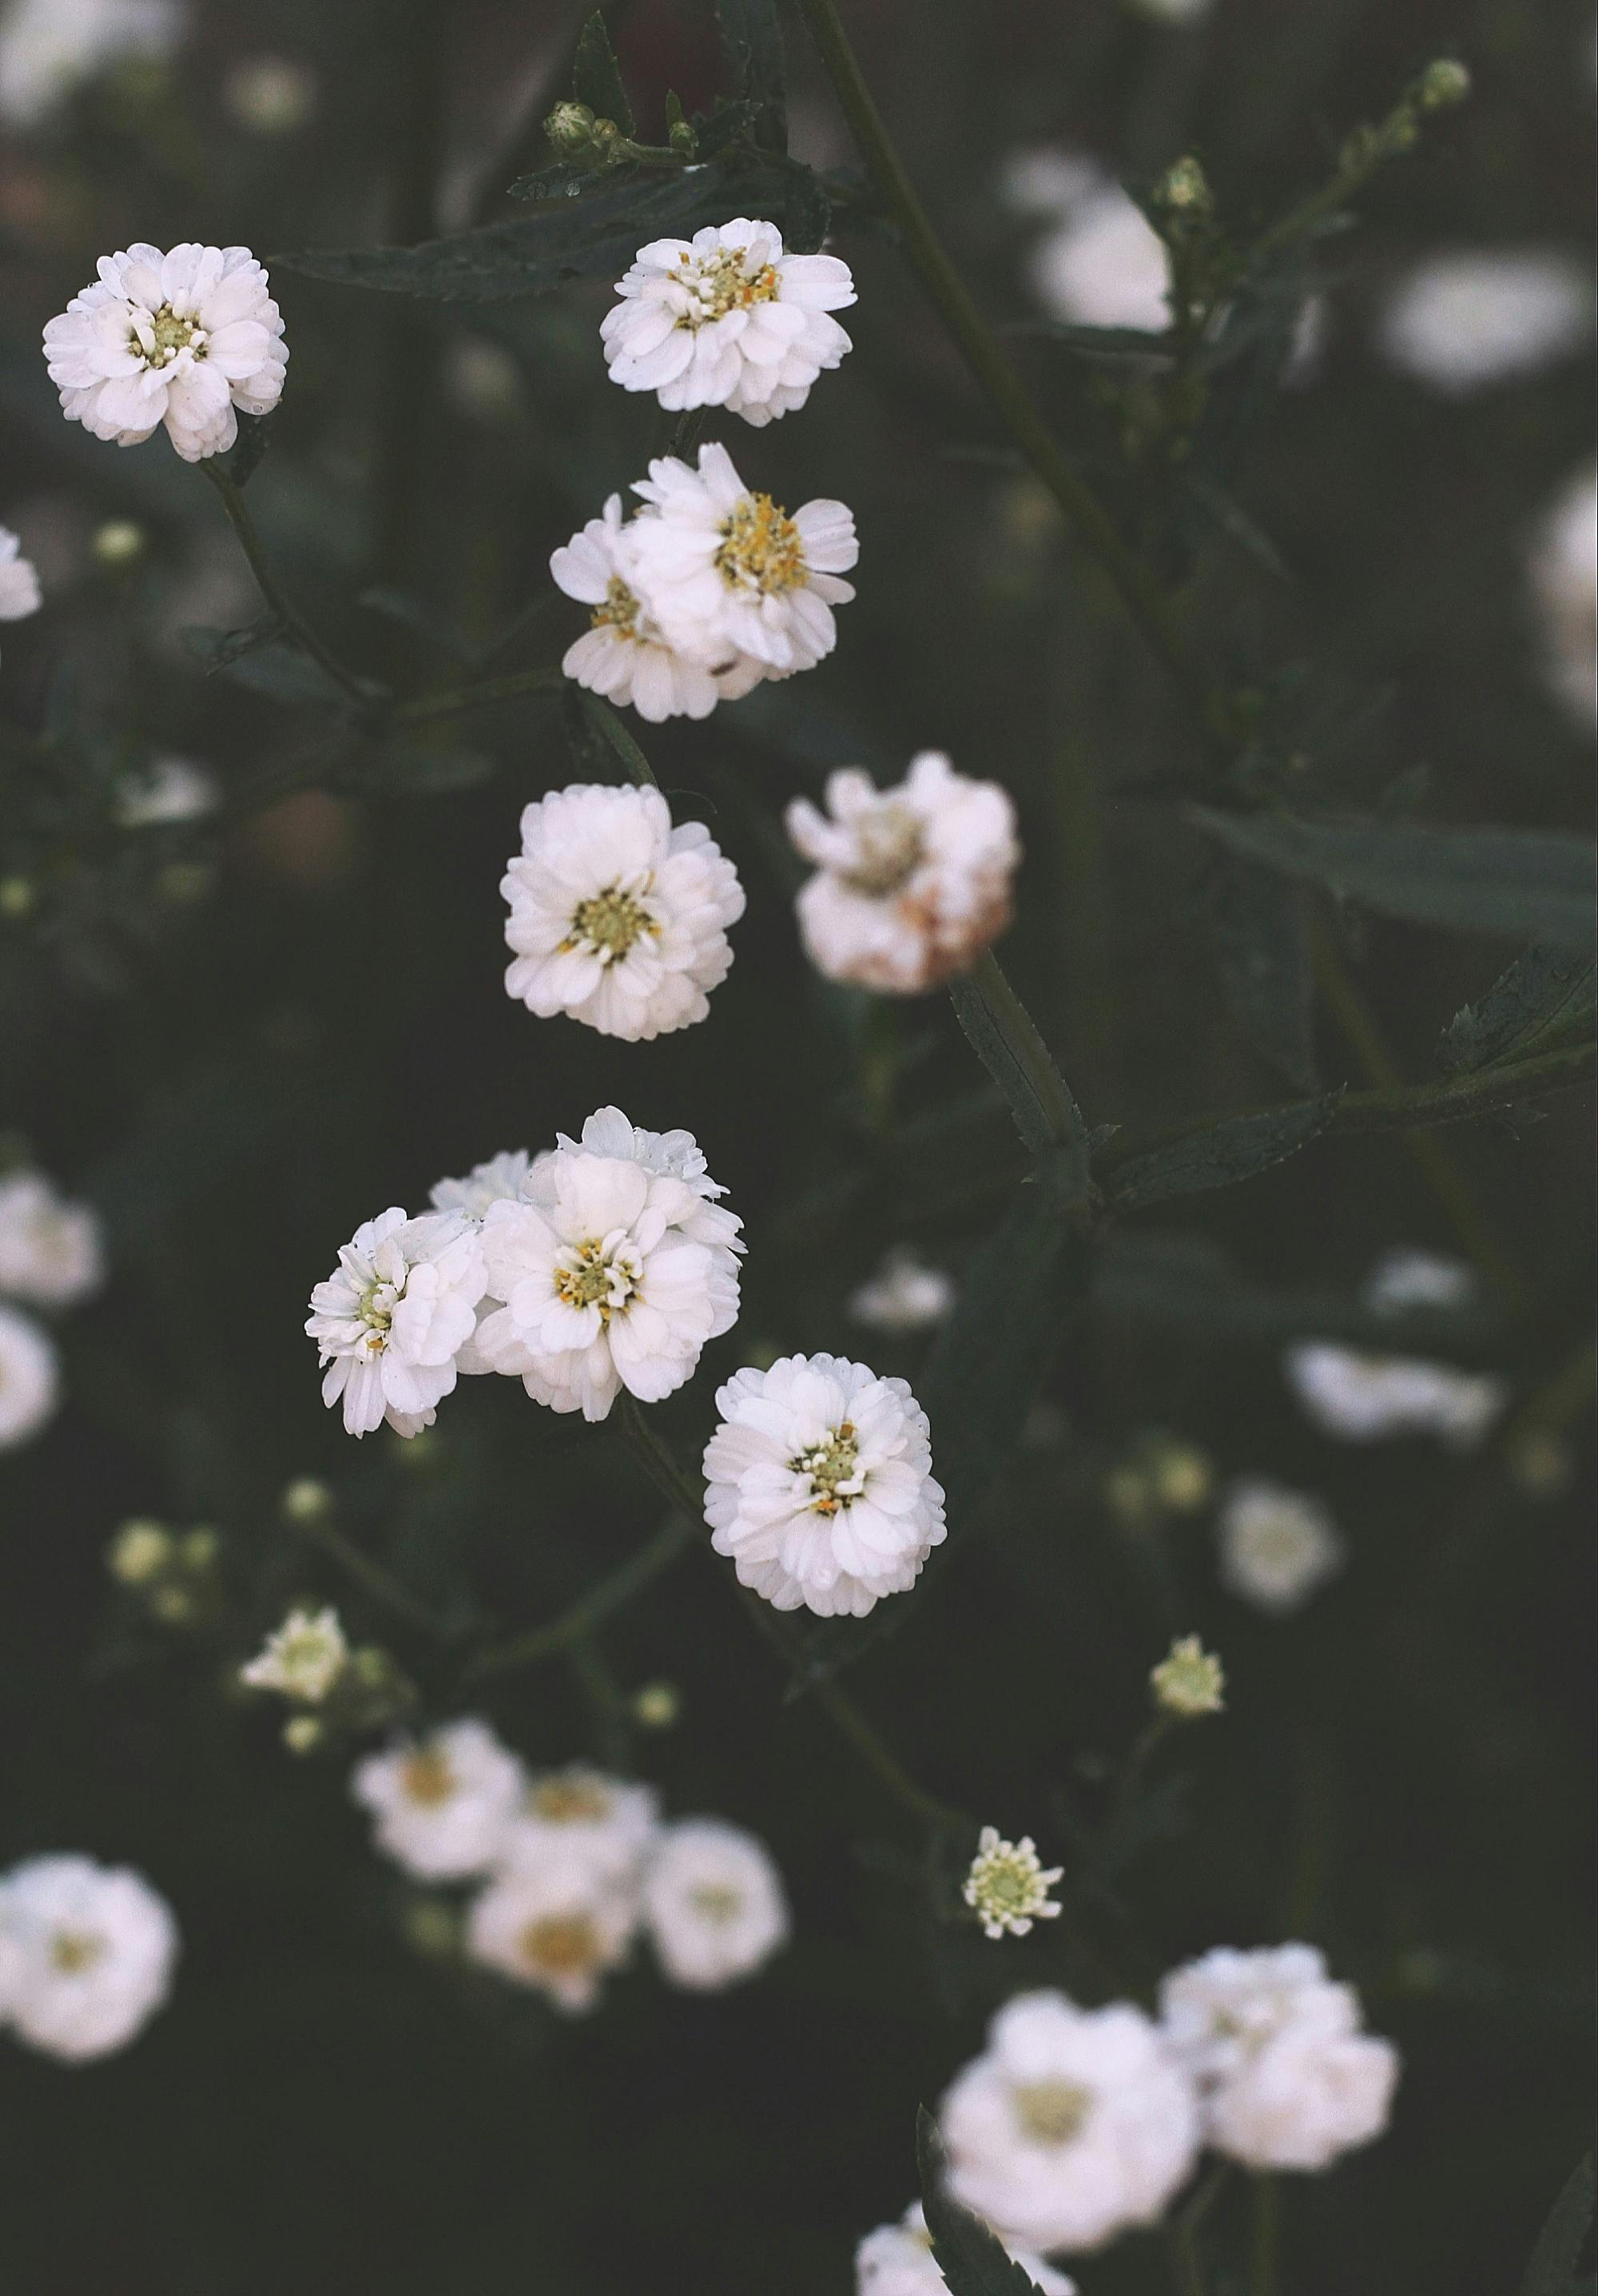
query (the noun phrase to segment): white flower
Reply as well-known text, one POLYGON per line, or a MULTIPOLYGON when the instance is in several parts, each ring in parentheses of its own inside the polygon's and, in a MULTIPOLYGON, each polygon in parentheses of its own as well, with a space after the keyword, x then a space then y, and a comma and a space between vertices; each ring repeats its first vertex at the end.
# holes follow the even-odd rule
POLYGON ((496 1859, 496 1866, 523 1873, 553 1862, 586 1865, 597 1875, 634 1882, 659 1824, 659 1798, 650 1786, 617 1780, 579 1763, 558 1771, 536 1774, 527 1781, 517 1808, 504 1831, 496 1859))
POLYGON ((1200 2087, 1207 2143, 1252 2169, 1323 2169, 1343 2152, 1369 2141, 1385 2128, 1399 2067, 1392 2044, 1361 2032, 1359 2001, 1351 1988, 1329 1980, 1320 1952, 1305 1945, 1250 1951, 1219 1948, 1166 1976, 1160 2002, 1166 2036, 1200 2087))
POLYGON ((0 116, 15 127, 29 127, 43 119, 78 86, 125 59, 160 57, 176 44, 184 29, 186 12, 177 0, 12 0, 0 22, 0 116))
POLYGON ((1502 1410, 1507 1397, 1504 1382, 1492 1375, 1468 1374, 1442 1364, 1361 1353, 1330 1343, 1311 1342, 1290 1347, 1283 1360, 1287 1379, 1308 1415, 1325 1431, 1351 1442, 1365 1442, 1410 1431, 1433 1433, 1451 1448, 1464 1451, 1479 1442, 1502 1410))
POLYGON ((700 447, 697 471, 675 457, 656 460, 635 489, 657 512, 633 521, 632 585, 668 643, 686 658, 714 668, 740 655, 763 666, 767 676, 782 676, 812 667, 832 650, 837 637, 832 606, 853 598, 853 586, 841 578, 856 562, 858 549, 852 515, 841 503, 818 497, 790 515, 766 494, 747 490, 725 448, 714 441, 700 447))
POLYGON ((619 495, 608 498, 602 518, 592 520, 551 556, 551 571, 559 589, 591 607, 590 628, 568 649, 561 664, 565 676, 617 702, 629 703, 650 723, 678 717, 705 718, 719 701, 741 698, 766 676, 766 665, 726 644, 708 662, 677 652, 642 601, 636 585, 637 537, 653 510, 642 511, 624 523, 619 495))
POLYGON ((411 1219, 397 1206, 361 1226, 340 1253, 338 1270, 313 1291, 306 1330, 319 1344, 324 1366, 323 1399, 330 1407, 342 1398, 344 1427, 359 1438, 386 1422, 406 1438, 433 1422, 437 1403, 455 1386, 457 1352, 473 1338, 478 1304, 488 1286, 477 1226, 462 1212, 433 1212, 411 1219))
POLYGON ((679 1986, 696 1990, 718 1990, 752 1974, 786 1941, 791 1925, 782 1879, 764 1843, 752 1834, 722 1820, 697 1818, 675 1822, 660 1834, 644 1872, 643 1912, 651 1940, 666 1976, 679 1986))
POLYGON ((1176 25, 1197 22, 1209 13, 1215 0, 1127 0, 1135 12, 1161 23, 1176 25))
POLYGON ((249 132, 266 136, 291 134, 307 124, 316 109, 320 92, 317 74, 312 65, 293 58, 268 53, 242 59, 230 68, 220 89, 224 103, 230 115, 249 132))
POLYGON ((441 1179, 430 1192, 430 1201, 436 1210, 463 1211, 471 1218, 480 1221, 495 1201, 516 1200, 533 1161, 526 1150, 504 1152, 477 1165, 463 1177, 441 1179))
POLYGON ((1224 1501, 1217 1524, 1221 1580, 1233 1593, 1263 1609, 1280 1612, 1297 1608, 1343 1564, 1344 1545, 1325 1506, 1317 1500, 1260 1479, 1243 1479, 1233 1485, 1224 1501))
POLYGON ((59 1373, 55 1350, 49 1338, 29 1317, 0 1304, 0 1452, 20 1446, 38 1432, 53 1414, 59 1398, 59 1373))
POLYGON ((1048 217, 1055 226, 1033 246, 1027 266, 1031 286, 1045 313, 1062 323, 1164 333, 1171 324, 1169 259, 1164 244, 1130 196, 1091 160, 1047 149, 1013 157, 1005 174, 1011 202, 1025 212, 1048 217))
POLYGON ((477 1350, 496 1370, 521 1375, 529 1396, 556 1409, 602 1420, 623 1386, 642 1401, 659 1401, 690 1378, 706 1341, 731 1328, 738 1308, 738 1220, 706 1200, 717 1192, 690 1136, 636 1132, 619 1110, 606 1109, 589 1120, 580 1144, 567 1141, 536 1162, 517 1201, 492 1205, 481 1231, 491 1292, 505 1303, 478 1325, 477 1350))
POLYGON ((1545 670, 1552 688, 1582 723, 1590 726, 1598 720, 1598 469, 1589 469, 1566 483, 1539 524, 1528 565, 1533 594, 1545 622, 1545 670))
POLYGON ((48 1177, 31 1170, 17 1170, 0 1178, 0 1292, 44 1308, 64 1308, 77 1303, 103 1283, 104 1273, 99 1218, 89 1206, 63 1200, 48 1177))
POLYGON ((1168 1655, 1151 1670, 1150 1682, 1156 1705, 1163 1711, 1182 1720, 1196 1719, 1224 1710, 1225 1672, 1219 1656, 1204 1652, 1198 1635, 1174 1639, 1168 1655))
POLYGON ((1384 1255, 1373 1269, 1361 1290, 1362 1301, 1377 1313, 1400 1315, 1411 1310, 1448 1310, 1468 1307, 1478 1298, 1478 1282, 1473 1270, 1463 1263, 1410 1247, 1398 1247, 1384 1255))
POLYGON ((126 829, 176 824, 204 817, 216 810, 219 800, 215 779, 206 768, 175 756, 153 760, 148 767, 119 775, 114 792, 114 815, 119 825, 126 829))
POLYGON ((196 462, 231 447, 237 435, 236 408, 258 416, 277 405, 287 357, 279 308, 267 291, 267 274, 247 249, 182 244, 165 253, 143 242, 99 261, 98 280, 72 299, 65 314, 48 322, 44 339, 49 373, 60 390, 62 412, 100 438, 125 447, 141 442, 164 422, 176 450, 186 461, 196 462))
POLYGON ((467 1922, 467 1949, 472 1958, 527 1986, 541 1990, 563 2012, 580 2014, 596 2005, 602 1977, 627 1959, 637 1924, 637 1901, 633 1889, 599 1873, 581 1859, 556 1858, 532 1868, 504 1873, 490 1882, 473 1901, 467 1922))
POLYGON ((827 815, 802 799, 790 805, 785 820, 791 840, 818 869, 798 895, 797 908, 804 947, 817 968, 829 977, 892 993, 916 994, 934 988, 970 967, 1010 922, 1012 878, 1020 857, 1012 800, 999 785, 961 776, 941 753, 917 754, 904 782, 881 791, 858 769, 836 770, 826 781, 827 815))
POLYGON ((328 1608, 316 1612, 298 1607, 291 1611, 281 1627, 268 1636, 260 1653, 240 1669, 240 1679, 250 1687, 272 1691, 298 1701, 316 1704, 324 1701, 344 1671, 349 1651, 336 1609, 328 1608))
POLYGON ((947 1272, 925 1264, 908 1248, 897 1248, 886 1253, 875 1275, 850 1295, 847 1307, 851 1318, 865 1327, 896 1332, 910 1332, 927 1329, 943 1321, 955 1302, 957 1287, 947 1272))
POLYGON ((37 572, 30 561, 21 556, 20 537, 11 529, 0 524, 0 621, 13 621, 28 618, 38 611, 43 602, 37 572))
POLYGON ((1042 1991, 1014 1997, 994 2017, 986 2051, 958 2075, 938 2108, 952 2194, 987 2219, 1000 2234, 1048 2252, 1094 2248, 1125 2227, 1155 2221, 1193 2165, 1199 2135, 1197 2102, 1191 2079, 1147 2017, 1127 2003, 1084 2012, 1059 1992, 1042 1991))
POLYGON ((647 1041, 708 1017, 708 992, 720 984, 733 963, 725 929, 743 914, 744 896, 734 868, 698 821, 674 826, 666 800, 656 788, 577 783, 526 806, 521 817, 521 855, 510 862, 500 890, 511 906, 505 939, 516 955, 505 975, 506 990, 542 1018, 562 1012, 605 1034, 630 1042, 647 1041))
POLYGON ((720 1422, 705 1451, 706 1510, 715 1551, 733 1559, 739 1581, 784 1611, 804 1605, 818 1614, 864 1616, 881 1597, 912 1587, 932 1548, 946 1538, 942 1488, 931 1478, 929 1423, 903 1379, 881 1379, 864 1365, 827 1355, 782 1357, 766 1370, 741 1369, 717 1394, 720 1422))
POLYGON ((1048 1897, 1049 1889, 1061 1879, 1064 1868, 1043 1869, 1031 1837, 1023 1836, 1018 1843, 1002 1839, 992 1825, 980 1829, 978 1849, 962 1892, 965 1904, 978 1913, 987 1938, 999 1940, 1008 1932, 1020 1936, 1029 1933, 1035 1919, 1057 1919, 1063 1909, 1048 1897))
POLYGON ((758 428, 802 406, 821 371, 836 368, 851 346, 849 336, 828 314, 856 301, 849 267, 833 256, 785 254, 780 232, 770 223, 737 217, 725 226, 701 228, 686 246, 680 239, 661 239, 642 248, 615 291, 624 299, 607 314, 601 328, 611 379, 630 391, 654 391, 661 406, 673 411, 722 406, 758 428))
POLYGON ((520 1764, 483 1721, 470 1717, 440 1727, 419 1742, 403 1742, 361 1761, 352 1776, 352 1792, 375 1816, 377 1845, 414 1875, 447 1879, 482 1872, 493 1866, 525 1784, 520 1764))
MULTIPOLYGON (((881 2225, 860 2242, 856 2251, 856 2296, 947 2296, 947 2286, 934 2259, 922 2206, 915 2202, 898 2223, 881 2225)), ((1076 2296, 1076 2284, 1029 2251, 1004 2243, 1010 2255, 1029 2276, 1042 2296, 1076 2296)))
POLYGON ((1528 375, 1580 348, 1592 332, 1594 293, 1581 264, 1552 250, 1461 250, 1437 256, 1417 268, 1392 296, 1380 321, 1379 343, 1390 363, 1445 393, 1462 396, 1495 382, 1528 375))
POLYGON ((170 1908, 143 1877, 130 1869, 104 1867, 86 1856, 37 1857, 0 1877, 0 2011, 25 2042, 70 2062, 106 2055, 129 2043, 166 1999, 179 1941, 170 1908))

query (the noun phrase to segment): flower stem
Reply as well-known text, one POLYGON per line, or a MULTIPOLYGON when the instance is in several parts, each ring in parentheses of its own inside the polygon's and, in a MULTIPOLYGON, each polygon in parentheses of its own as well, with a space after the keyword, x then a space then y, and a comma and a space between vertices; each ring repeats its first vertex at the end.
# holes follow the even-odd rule
POLYGON ((1231 2176, 1230 2164, 1222 2160, 1214 2166, 1169 2225, 1168 2248, 1173 2280, 1180 2296, 1206 2296, 1206 2284, 1198 2239, 1199 2228, 1231 2176))
POLYGON ((1269 2174, 1258 2174, 1253 2180, 1254 2194, 1250 2296, 1277 2296, 1280 2246, 1281 2189, 1278 2178, 1269 2174))
POLYGON ((557 691, 565 681, 559 668, 543 668, 509 674, 471 685, 427 695, 397 705, 391 713, 391 722, 397 725, 422 724, 468 712, 473 709, 535 693, 557 691))
POLYGON ((199 466, 217 492, 247 560, 263 599, 285 632, 353 701, 369 709, 376 697, 373 689, 330 650, 283 592, 265 553, 242 490, 217 457, 210 457, 199 466))
POLYGON ((394 1573, 368 1555, 338 1525, 320 1520, 295 1522, 292 1527, 306 1542, 319 1546, 333 1559, 381 1604, 429 1635, 441 1639, 446 1631, 428 1606, 394 1573))
POLYGON ((696 1527, 694 1519, 675 1509, 653 1536, 612 1571, 599 1580, 554 1619, 479 1654, 466 1671, 468 1684, 535 1664, 546 1657, 570 1651, 586 1643, 602 1620, 626 1606, 672 1565, 693 1541, 696 1527))

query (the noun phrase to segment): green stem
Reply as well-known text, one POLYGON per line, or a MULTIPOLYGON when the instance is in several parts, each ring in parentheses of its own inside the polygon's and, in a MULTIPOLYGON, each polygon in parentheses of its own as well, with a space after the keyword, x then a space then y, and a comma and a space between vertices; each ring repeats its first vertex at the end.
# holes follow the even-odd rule
POLYGON ((628 732, 617 713, 602 697, 579 689, 580 705, 584 715, 616 755, 631 781, 639 787, 660 787, 644 753, 628 732))
POLYGON ((570 1651, 586 1642, 597 1627, 648 1587, 695 1541, 696 1521, 675 1510, 655 1534, 614 1570, 595 1583, 556 1618, 480 1653, 465 1672, 468 1685, 537 1663, 547 1657, 570 1651))
POLYGON ((1281 2223, 1281 2188, 1278 2179, 1270 2174, 1258 2174, 1253 2180, 1254 2194, 1250 2296, 1277 2296, 1281 2223))
POLYGON ((428 723, 535 693, 558 691, 565 681, 560 668, 540 668, 480 681, 474 685, 421 697, 398 705, 389 715, 395 725, 428 723))
POLYGON ((1168 2252, 1178 2296, 1206 2296, 1206 2284, 1198 2237, 1201 2226, 1230 2177, 1230 2163, 1218 2161, 1197 2187, 1192 2198, 1172 2220, 1168 2235, 1168 2252))
POLYGON ((398 1577, 368 1555, 335 1524, 323 1521, 296 1521, 291 1528, 308 1543, 321 1547, 381 1604, 431 1636, 442 1638, 445 1631, 426 1604, 398 1577))
POLYGON ((202 462, 200 467, 216 490, 248 562, 263 599, 283 628, 350 699, 368 709, 375 699, 373 689, 328 648, 281 589, 266 556, 241 489, 216 456, 202 462))

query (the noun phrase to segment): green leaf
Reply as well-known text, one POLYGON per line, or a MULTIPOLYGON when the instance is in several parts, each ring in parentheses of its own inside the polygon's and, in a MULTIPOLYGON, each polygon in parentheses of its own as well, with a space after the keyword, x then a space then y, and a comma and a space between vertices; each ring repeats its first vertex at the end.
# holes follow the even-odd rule
POLYGON ((1519 956, 1478 1003, 1463 1007, 1446 1030, 1438 1048, 1439 1063, 1449 1071, 1474 1070, 1511 1057, 1520 1058, 1591 1036, 1598 1012, 1598 965, 1592 957, 1540 945, 1519 956))
POLYGON ((639 172, 636 164, 624 160, 612 163, 586 160, 566 160, 516 177, 507 188, 508 196, 529 201, 577 198, 584 194, 602 177, 613 183, 635 178, 639 172))
POLYGON ((479 785, 492 777, 497 767, 494 757, 457 744, 414 742, 397 742, 381 749, 360 778, 369 783, 374 793, 404 797, 444 795, 479 785))
POLYGON ((595 10, 583 24, 577 45, 573 86, 576 100, 588 106, 597 118, 610 119, 627 136, 634 135, 634 118, 602 11, 595 10))
POLYGON ((640 787, 659 787, 645 755, 626 727, 614 709, 599 695, 579 689, 578 708, 611 758, 619 762, 629 779, 640 787))
POLYGON ((1298 1091, 1313 1095, 1320 1086, 1315 1048, 1313 968, 1307 936, 1303 894, 1297 885, 1262 867, 1229 857, 1223 859, 1209 889, 1209 918, 1219 957, 1222 988, 1228 1008, 1254 1047, 1298 1091))
POLYGON ((1337 822, 1227 814, 1194 807, 1188 816, 1233 851, 1291 876, 1318 880, 1386 914, 1438 926, 1514 935, 1585 951, 1593 945, 1598 848, 1576 835, 1504 828, 1458 828, 1367 819, 1337 822))
POLYGON ((1132 1158, 1117 1167, 1106 1184, 1110 1202, 1122 1210, 1226 1186, 1251 1177, 1288 1158, 1325 1129, 1342 1096, 1340 1090, 1287 1107, 1226 1119, 1212 1128, 1132 1158))
POLYGON ((931 2237, 933 2256, 951 2296, 1042 2296, 1037 2285, 1025 2268, 1012 2259, 987 2222, 949 2194, 944 2181, 946 2162, 940 2135, 931 2116, 922 2106, 917 2117, 917 2154, 923 2210, 931 2237))
POLYGON ((288 703, 314 702, 347 703, 348 698, 333 679, 311 659, 295 649, 275 623, 267 622, 245 630, 228 632, 191 626, 181 631, 182 642, 193 657, 203 664, 208 675, 217 675, 274 700, 288 703))
POLYGON ((1073 1095, 1053 1066, 1050 1054, 1028 1017, 1017 1003, 1017 1025, 1030 1037, 1037 1066, 1052 1074, 1064 1100, 1072 1138, 1063 1144, 1057 1136, 1055 1113, 1045 1100, 1037 1074, 1024 1063, 996 1019, 979 972, 956 977, 950 984, 949 994, 959 1025, 1004 1097, 1024 1144, 1036 1155, 1046 1155, 1064 1145, 1069 1149, 1079 1191, 1086 1182, 1087 1128, 1073 1095))
POLYGON ((1562 2189, 1541 2232, 1521 2282, 1519 2296, 1578 2296, 1577 2270, 1598 2201, 1598 2183, 1590 2156, 1579 2162, 1562 2189))
POLYGON ((732 70, 736 96, 757 106, 754 139, 764 149, 779 154, 787 151, 787 135, 784 57, 775 0, 717 0, 717 13, 722 38, 732 70))

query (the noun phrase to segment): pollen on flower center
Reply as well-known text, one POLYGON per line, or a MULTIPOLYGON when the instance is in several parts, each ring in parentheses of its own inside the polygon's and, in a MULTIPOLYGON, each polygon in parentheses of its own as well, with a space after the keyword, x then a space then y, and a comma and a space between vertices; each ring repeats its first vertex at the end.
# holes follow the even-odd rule
POLYGON ((764 594, 778 594, 803 585, 807 575, 801 538, 794 521, 765 493, 744 495, 719 528, 723 539, 714 560, 729 588, 750 587, 764 594))
POLYGON ((561 946, 569 949, 587 941, 608 964, 623 956, 643 934, 658 935, 660 928, 649 910, 619 886, 614 884, 579 903, 571 914, 571 931, 561 946))
POLYGON ((380 1352, 386 1344, 390 1329, 393 1311, 398 1297, 395 1285, 381 1280, 375 1282, 363 1292, 357 1306, 357 1316, 367 1326, 373 1350, 380 1352))
POLYGON ((602 1321, 608 1323, 613 1311, 625 1308, 635 1291, 641 1270, 635 1259, 619 1254, 611 1257, 605 1239, 589 1238, 570 1248, 564 1263, 554 1267, 554 1283, 557 1295, 565 1304, 576 1308, 597 1307, 602 1321))
POLYGON ((611 576, 608 580, 605 599, 591 610, 590 625, 592 628, 611 627, 621 637, 635 637, 636 623, 641 609, 637 596, 619 576, 611 576))
POLYGON ((133 333, 133 347, 151 367, 160 369, 171 364, 182 350, 191 348, 195 357, 205 356, 206 337, 193 319, 176 314, 169 303, 163 303, 144 323, 135 323, 133 333))
POLYGON ((78 1974, 92 1967, 102 1956, 105 1949, 105 1939, 91 1932, 64 1930, 56 1932, 52 1939, 49 1950, 52 1965, 62 1974, 78 1974))
POLYGON ((1038 2144, 1061 2147, 1080 2134, 1092 2103, 1091 2093, 1078 2085, 1060 2079, 1019 2085, 1012 2092, 1016 2116, 1027 2136, 1038 2144))
POLYGON ((527 1923, 518 1936, 518 1953, 528 1970, 541 1975, 570 1975, 584 1972, 596 1965, 601 1955, 600 1941, 593 1922, 585 1914, 544 1917, 527 1923))
POLYGON ((777 273, 769 264, 750 276, 743 271, 746 248, 725 249, 708 261, 698 261, 688 249, 683 250, 681 267, 668 275, 689 290, 693 299, 676 323, 693 331, 735 310, 777 299, 780 291, 777 273))
POLYGON ((611 1800, 603 1787, 586 1780, 551 1779, 532 1787, 528 1797, 529 1808, 537 1815, 553 1823, 575 1823, 603 1819, 609 1812, 611 1800))
POLYGON ((857 854, 850 865, 839 873, 843 882, 863 892, 881 897, 899 891, 922 863, 924 847, 922 825, 916 815, 906 807, 886 802, 858 818, 853 825, 857 854))
POLYGON ((790 1464, 794 1472, 808 1476, 816 1495, 811 1504, 815 1511, 830 1515, 847 1506, 863 1486, 857 1472, 858 1444, 853 1423, 845 1419, 824 1443, 810 1452, 798 1456, 790 1464))
POLYGON ((693 1908, 708 1922, 718 1925, 729 1924, 739 1914, 743 1902, 741 1892, 726 1885, 703 1884, 692 1890, 689 1894, 693 1908))
POLYGON ((438 1808, 448 1800, 455 1791, 455 1779, 446 1756, 434 1750, 423 1750, 407 1757, 401 1767, 400 1782, 407 1800, 424 1808, 438 1808))

